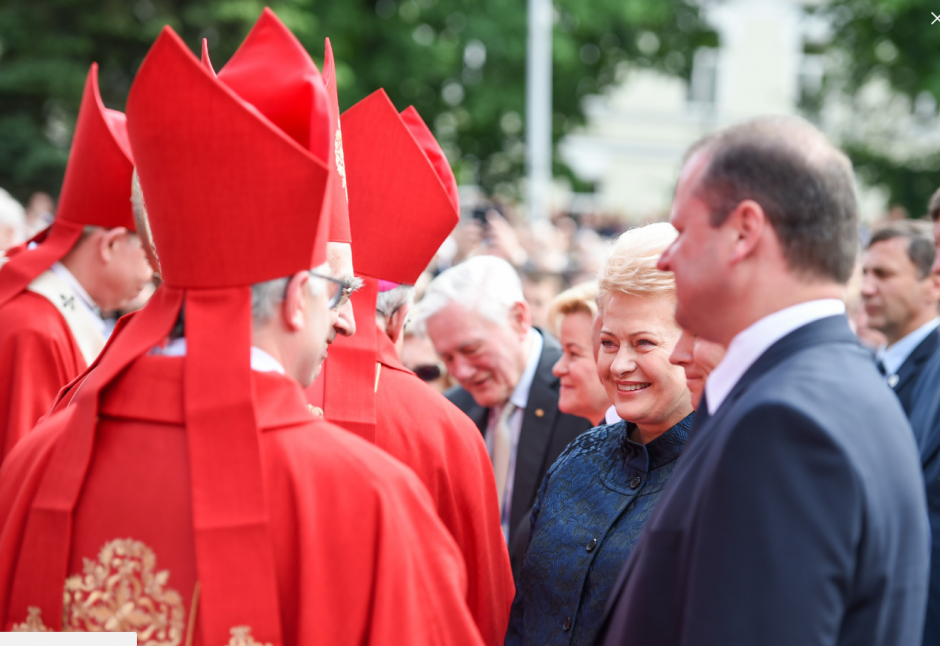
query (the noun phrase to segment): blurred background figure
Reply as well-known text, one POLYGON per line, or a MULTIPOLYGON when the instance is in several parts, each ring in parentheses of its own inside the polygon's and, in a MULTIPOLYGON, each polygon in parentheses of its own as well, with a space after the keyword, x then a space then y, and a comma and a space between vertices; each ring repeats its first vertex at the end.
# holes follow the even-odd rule
POLYGON ((676 344, 670 356, 670 362, 683 368, 685 372, 687 386, 690 392, 692 407, 698 410, 709 374, 719 365, 725 354, 726 350, 722 345, 696 336, 687 330, 683 330, 682 335, 676 344))
POLYGON ((552 329, 549 317, 549 309, 554 298, 563 290, 563 279, 561 275, 540 271, 528 271, 523 273, 522 277, 523 293, 526 301, 529 305, 532 319, 532 323, 535 327, 546 329, 552 329))
MULTIPOLYGON (((683 368, 670 362, 670 355, 683 333, 675 320, 676 296, 674 275, 656 269, 660 255, 676 237, 676 230, 669 223, 657 223, 623 233, 598 277, 599 301, 604 304, 597 372, 622 421, 597 427, 578 437, 552 466, 541 485, 537 503, 531 515, 531 529, 506 640, 506 646, 592 645, 601 627, 605 605, 621 568, 672 474, 695 417, 683 368)), ((565 317, 582 316, 579 337, 589 358, 592 316, 579 312, 565 317)), ((598 402, 592 412, 595 420, 604 415, 598 402)))
POLYGON ((861 291, 869 326, 885 335, 885 342, 879 346, 875 356, 877 367, 900 400, 906 413, 910 414, 914 389, 926 362, 936 350, 940 339, 938 308, 940 304, 940 276, 931 272, 935 255, 930 222, 900 220, 877 229, 871 237, 863 258, 863 279, 861 291))
POLYGON ((416 333, 412 326, 407 326, 404 331, 401 358, 403 364, 421 379, 442 393, 454 386, 456 382, 449 374, 446 368, 435 351, 434 346, 427 337, 416 333))
POLYGON ((14 199, 6 190, 0 189, 0 254, 5 251, 23 242, 26 238, 26 225, 25 212, 21 204, 14 199))
POLYGON ((553 374, 560 379, 559 411, 585 418, 598 426, 605 424, 605 413, 612 404, 598 375, 596 358, 593 351, 592 326, 598 313, 597 302, 598 288, 597 281, 580 284, 561 293, 552 301, 547 317, 552 331, 558 339, 562 348, 562 355, 553 367, 553 374))
POLYGON ((30 239, 41 231, 48 227, 54 221, 55 203, 50 195, 42 191, 31 194, 26 210, 26 238, 30 239))

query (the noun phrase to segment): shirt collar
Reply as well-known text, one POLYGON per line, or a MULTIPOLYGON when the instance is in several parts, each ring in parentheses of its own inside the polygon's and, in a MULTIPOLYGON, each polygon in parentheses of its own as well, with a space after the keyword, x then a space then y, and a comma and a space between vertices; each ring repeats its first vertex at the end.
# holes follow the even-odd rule
POLYGON ((882 362, 887 375, 895 375, 911 354, 940 324, 940 318, 934 318, 910 333, 890 346, 881 346, 877 353, 877 358, 882 362))
MULTIPOLYGON (((259 372, 276 372, 285 376, 286 373, 283 367, 273 356, 257 347, 251 345, 250 352, 250 366, 252 370, 259 372)), ((154 347, 149 354, 172 357, 179 357, 187 355, 187 343, 185 338, 182 337, 171 340, 164 347, 154 347)))
POLYGON ((838 299, 820 299, 794 305, 773 313, 757 321, 734 337, 728 347, 725 357, 709 376, 705 388, 705 395, 709 414, 713 416, 750 367, 775 343, 795 330, 815 321, 832 316, 845 315, 845 303, 838 299))
POLYGON ((518 383, 511 396, 509 401, 518 408, 524 409, 526 407, 532 385, 541 355, 544 343, 541 334, 534 328, 530 328, 529 333, 532 342, 525 370, 522 374, 518 383))
POLYGON ((75 277, 61 262, 57 261, 49 269, 65 283, 76 295, 84 306, 90 310, 99 318, 101 318, 101 310, 95 302, 75 277))

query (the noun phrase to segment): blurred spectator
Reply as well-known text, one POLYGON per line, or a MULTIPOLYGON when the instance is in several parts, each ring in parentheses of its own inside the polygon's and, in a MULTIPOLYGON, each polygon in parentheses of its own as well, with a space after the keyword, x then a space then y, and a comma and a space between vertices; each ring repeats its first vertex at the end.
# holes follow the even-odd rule
POLYGON ((416 333, 412 326, 407 326, 404 332, 401 359, 403 364, 421 379, 442 393, 457 383, 448 373, 443 363, 435 351, 433 345, 427 337, 416 333))
POLYGON ((522 284, 524 297, 529 306, 533 326, 543 330, 550 330, 552 326, 549 317, 549 309, 552 302, 563 289, 563 279, 560 275, 539 271, 528 271, 522 273, 522 284))
POLYGON ((876 362, 879 370, 900 400, 906 413, 910 413, 914 388, 927 359, 935 352, 940 341, 938 306, 940 302, 940 277, 930 271, 936 257, 929 222, 908 221, 894 222, 875 231, 871 237, 863 259, 863 279, 861 291, 869 326, 883 333, 886 340, 876 351, 876 362))
POLYGON ((726 352, 725 347, 720 344, 698 337, 687 330, 683 330, 682 335, 670 355, 670 362, 683 367, 693 407, 698 410, 705 388, 705 384, 709 375, 720 363, 726 352))
POLYGON ((873 352, 887 342, 884 334, 870 327, 868 322, 868 318, 861 295, 861 286, 862 280, 861 261, 856 266, 852 277, 846 287, 845 295, 846 311, 850 326, 862 345, 873 352))
POLYGON ((560 379, 559 411, 586 418, 597 426, 605 424, 605 414, 611 403, 603 384, 598 376, 596 357, 592 349, 592 326, 598 311, 596 302, 598 287, 596 281, 581 284, 562 292, 552 302, 548 313, 549 328, 559 340, 562 347, 562 355, 553 368, 553 374, 560 379))
POLYGON ((51 196, 43 192, 36 192, 31 196, 26 209, 26 239, 30 239, 41 231, 48 227, 54 219, 55 204, 51 196))
POLYGON ((23 242, 26 238, 26 223, 24 209, 6 190, 0 189, 0 252, 3 252, 23 242))

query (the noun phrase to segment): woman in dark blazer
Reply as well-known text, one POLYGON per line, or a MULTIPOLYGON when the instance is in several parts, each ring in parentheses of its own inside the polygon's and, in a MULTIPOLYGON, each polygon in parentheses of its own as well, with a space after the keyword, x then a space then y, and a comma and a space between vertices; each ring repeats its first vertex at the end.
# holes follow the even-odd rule
MULTIPOLYGON (((675 286, 672 275, 655 269, 658 257, 677 235, 671 225, 662 222, 623 233, 599 275, 599 303, 603 320, 597 366, 600 379, 623 421, 589 430, 573 441, 548 471, 532 513, 529 537, 506 640, 506 646, 566 644, 591 645, 596 637, 609 592, 636 539, 671 474, 694 419, 692 399, 683 368, 703 375, 715 366, 695 364, 694 357, 715 358, 715 353, 695 352, 695 340, 679 342, 683 332, 675 322, 675 286), (681 356, 673 365, 669 357, 675 348, 681 356)), ((697 391, 704 386, 704 379, 696 380, 697 391)))

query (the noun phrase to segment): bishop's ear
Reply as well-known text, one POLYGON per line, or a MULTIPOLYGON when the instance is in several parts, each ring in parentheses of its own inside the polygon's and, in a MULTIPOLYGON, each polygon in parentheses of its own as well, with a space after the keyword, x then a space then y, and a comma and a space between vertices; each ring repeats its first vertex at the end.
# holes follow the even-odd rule
POLYGON ((291 331, 300 331, 306 326, 306 302, 310 298, 308 282, 311 276, 305 271, 293 275, 288 282, 286 293, 282 305, 282 315, 285 326, 291 331))

